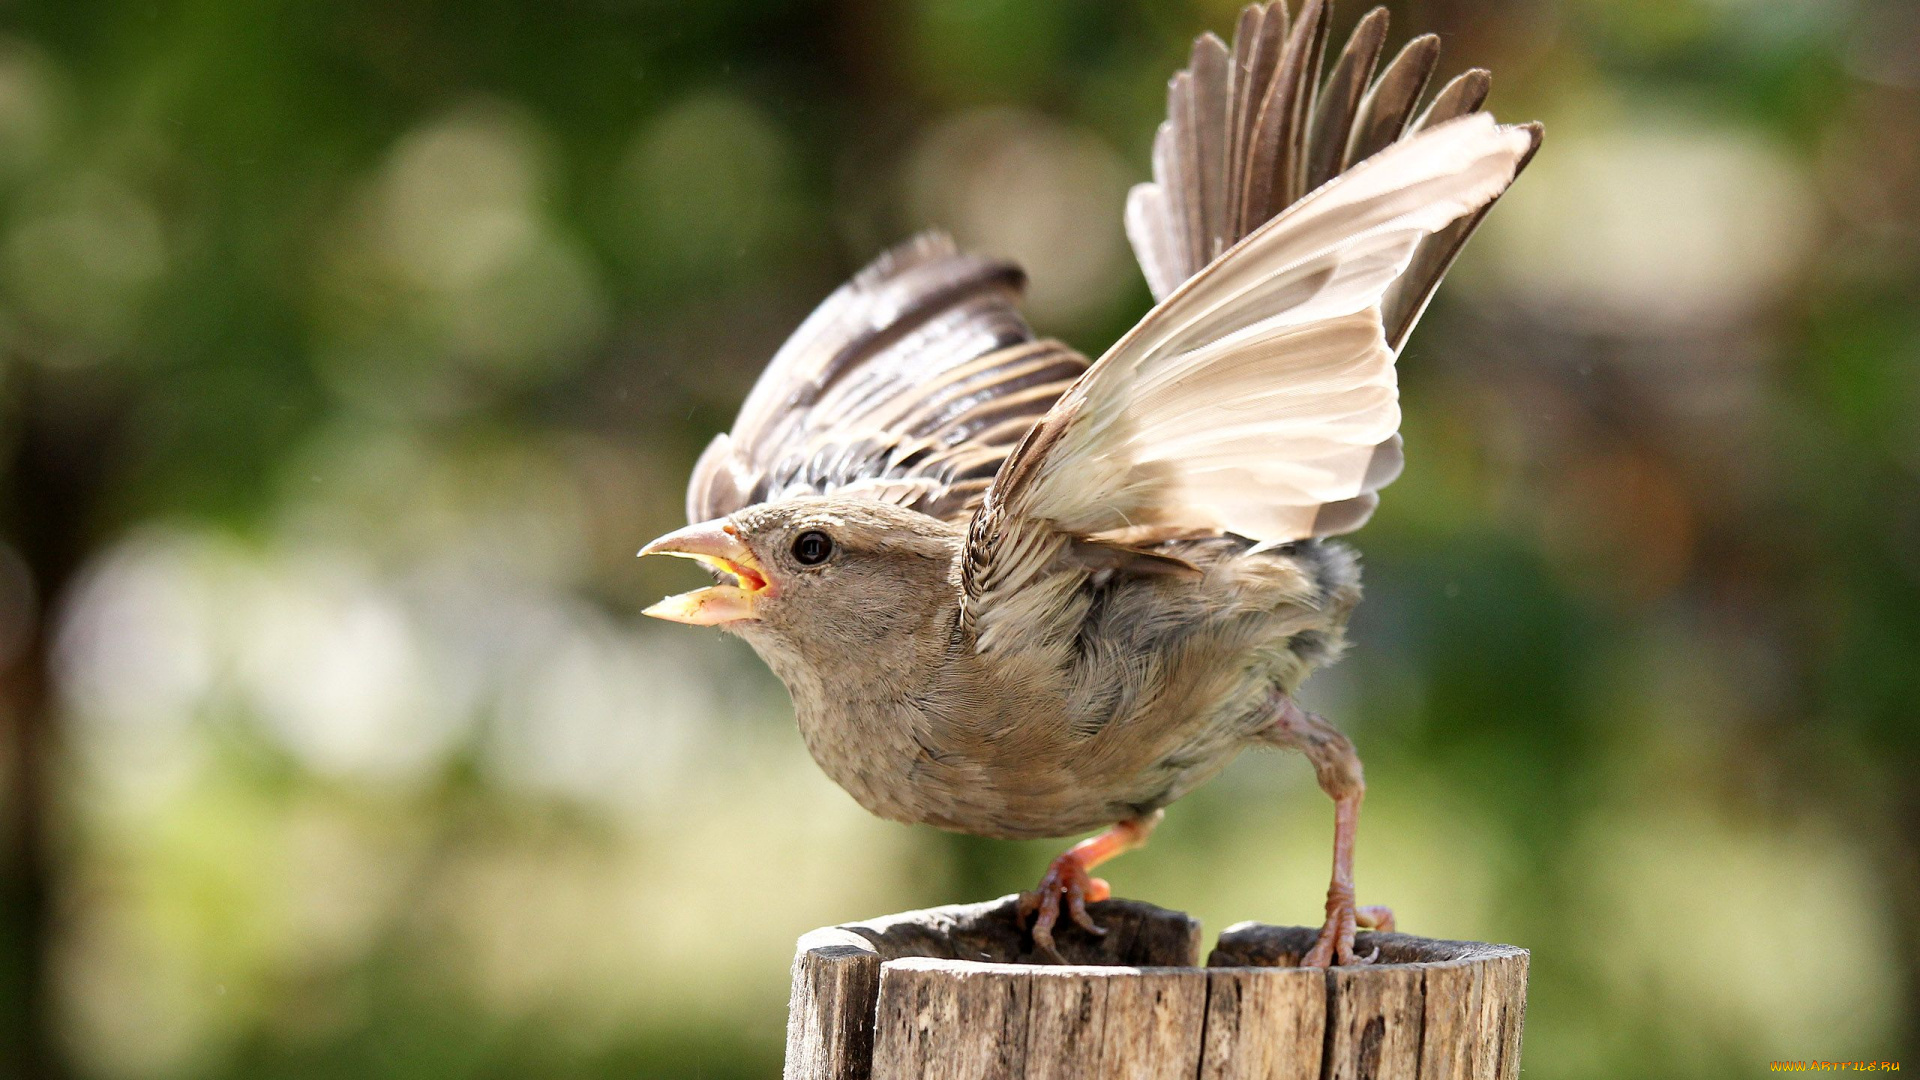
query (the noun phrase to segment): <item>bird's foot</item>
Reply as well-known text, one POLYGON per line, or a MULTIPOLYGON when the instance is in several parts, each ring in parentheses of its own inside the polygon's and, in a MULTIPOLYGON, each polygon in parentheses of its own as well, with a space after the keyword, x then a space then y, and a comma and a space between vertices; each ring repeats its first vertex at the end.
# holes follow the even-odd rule
POLYGON ((1091 876, 1088 866, 1075 851, 1068 851, 1054 860, 1036 888, 1020 896, 1016 909, 1022 921, 1033 916, 1032 938, 1036 949, 1058 963, 1067 963, 1055 946, 1053 931, 1058 922, 1064 900, 1066 913, 1072 922, 1090 934, 1104 937, 1106 930, 1095 923, 1086 910, 1086 903, 1108 899, 1112 892, 1106 880, 1091 876))
POLYGON ((1394 920, 1391 910, 1383 906, 1356 907, 1352 890, 1336 887, 1329 891, 1326 920, 1313 946, 1301 961, 1301 967, 1324 968, 1331 966, 1355 966, 1374 963, 1378 956, 1378 947, 1364 958, 1355 954, 1354 945, 1357 928, 1362 926, 1385 932, 1394 931, 1394 920))

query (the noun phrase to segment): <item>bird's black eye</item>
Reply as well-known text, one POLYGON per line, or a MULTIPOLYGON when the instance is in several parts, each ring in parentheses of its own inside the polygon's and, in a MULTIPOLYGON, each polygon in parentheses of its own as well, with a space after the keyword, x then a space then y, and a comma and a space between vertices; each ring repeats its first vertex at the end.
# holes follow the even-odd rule
POLYGON ((809 530, 798 535, 793 542, 792 551, 796 560, 803 565, 818 565, 830 557, 833 550, 833 542, 826 533, 816 530, 809 530))

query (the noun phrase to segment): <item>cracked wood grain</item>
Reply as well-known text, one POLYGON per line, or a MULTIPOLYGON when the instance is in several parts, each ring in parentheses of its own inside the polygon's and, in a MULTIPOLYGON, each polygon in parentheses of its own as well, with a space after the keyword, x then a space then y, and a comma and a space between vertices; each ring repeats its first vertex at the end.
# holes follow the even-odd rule
POLYGON ((1511 946, 1362 933, 1359 949, 1380 948, 1379 964, 1324 972, 1294 967, 1314 938, 1314 929, 1243 924, 1223 932, 1205 967, 1198 967, 1199 926, 1188 916, 1131 901, 1107 901, 1092 910, 1110 932, 1102 938, 1071 930, 1060 937, 1069 965, 1034 964, 1030 940, 1007 899, 919 911, 814 931, 801 939, 794 965, 785 1080, 1051 1080, 1074 1077, 1207 1080, 1510 1080, 1518 1075, 1529 955, 1511 946))

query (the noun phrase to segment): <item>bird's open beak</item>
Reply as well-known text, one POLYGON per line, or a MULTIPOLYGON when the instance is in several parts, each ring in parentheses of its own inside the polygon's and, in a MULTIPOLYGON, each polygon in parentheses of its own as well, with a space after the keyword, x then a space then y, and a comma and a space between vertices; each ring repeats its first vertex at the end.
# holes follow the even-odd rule
POLYGON ((713 625, 760 618, 754 607, 759 598, 770 594, 770 581, 749 548, 739 539, 735 527, 721 520, 693 525, 662 536, 643 547, 638 555, 672 555, 699 561, 734 578, 735 584, 722 584, 668 597, 646 609, 643 613, 657 618, 696 625, 713 625))

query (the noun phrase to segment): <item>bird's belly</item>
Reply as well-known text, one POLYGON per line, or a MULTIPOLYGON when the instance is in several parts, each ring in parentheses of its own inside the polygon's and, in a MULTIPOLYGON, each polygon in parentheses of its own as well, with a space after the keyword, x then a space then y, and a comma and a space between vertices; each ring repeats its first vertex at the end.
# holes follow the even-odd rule
POLYGON ((870 813, 892 820, 1003 839, 1059 837, 1087 832, 1149 813, 1178 799, 1219 772, 1248 744, 1245 722, 1233 718, 1248 711, 1244 702, 1220 702, 1186 716, 1130 716, 1094 734, 1078 733, 1043 712, 1013 723, 994 716, 930 727, 923 716, 905 705, 865 709, 850 724, 844 702, 829 718, 802 707, 797 716, 805 744, 820 767, 870 813))

